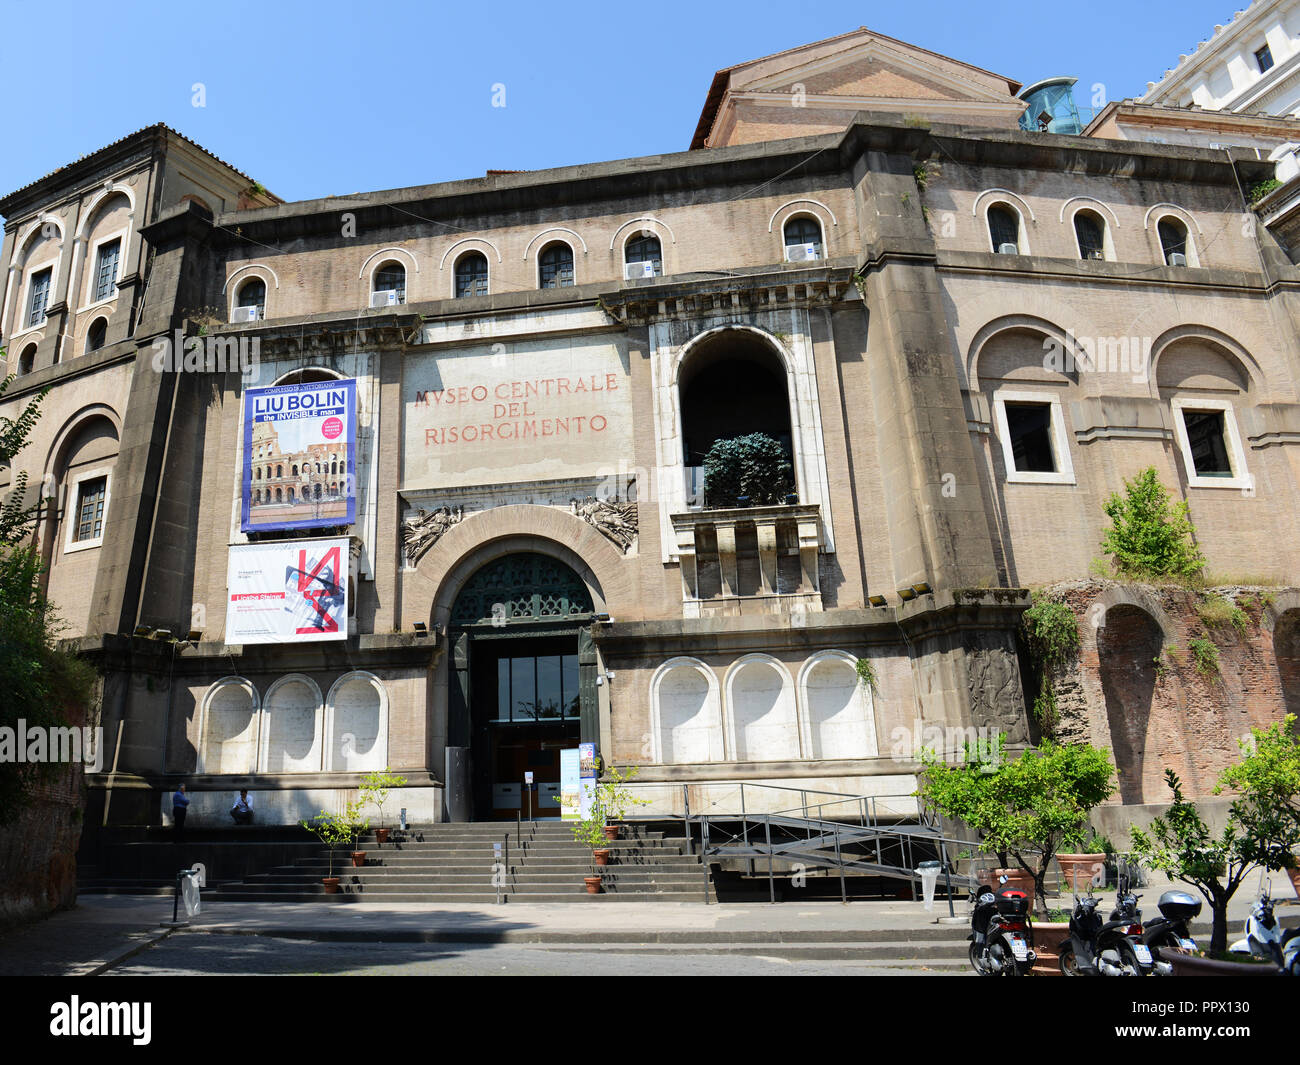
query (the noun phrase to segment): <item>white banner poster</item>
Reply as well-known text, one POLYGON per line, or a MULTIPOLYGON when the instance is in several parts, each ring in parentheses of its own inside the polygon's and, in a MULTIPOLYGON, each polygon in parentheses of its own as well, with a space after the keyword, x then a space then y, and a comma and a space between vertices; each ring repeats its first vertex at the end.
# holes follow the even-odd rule
POLYGON ((225 641, 229 644, 287 643, 342 639, 347 637, 347 568, 349 564, 349 539, 342 538, 301 541, 285 541, 231 546, 229 550, 228 579, 228 600, 225 641))

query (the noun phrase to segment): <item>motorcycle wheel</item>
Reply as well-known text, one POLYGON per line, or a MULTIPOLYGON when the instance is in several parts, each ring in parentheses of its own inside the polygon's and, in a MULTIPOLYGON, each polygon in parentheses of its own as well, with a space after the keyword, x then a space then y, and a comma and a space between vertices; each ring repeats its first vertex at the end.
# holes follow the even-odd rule
POLYGON ((1078 976, 1082 975, 1079 969, 1073 945, 1072 943, 1062 946, 1058 958, 1058 964, 1063 976, 1078 976))
POLYGON ((968 955, 971 964, 977 974, 982 976, 991 974, 982 963, 980 948, 973 942, 969 944, 968 955))
POLYGON ((1117 951, 1120 957, 1121 965, 1125 971, 1125 975, 1134 976, 1140 976, 1144 975, 1142 967, 1133 948, 1132 944, 1128 939, 1123 939, 1117 945, 1117 951))
POLYGON ((1182 946, 1178 936, 1171 932, 1167 932, 1152 939, 1148 945, 1153 949, 1157 948, 1163 952, 1184 954, 1188 952, 1182 946))

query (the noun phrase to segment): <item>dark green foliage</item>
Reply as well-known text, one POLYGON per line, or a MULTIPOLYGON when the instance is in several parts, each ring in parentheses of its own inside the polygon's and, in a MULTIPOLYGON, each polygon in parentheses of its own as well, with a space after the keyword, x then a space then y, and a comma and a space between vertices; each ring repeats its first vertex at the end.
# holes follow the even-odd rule
POLYGON ((757 506, 781 504, 795 489, 793 470, 785 451, 777 441, 761 432, 726 440, 718 440, 713 444, 704 460, 706 504, 710 507, 738 507, 740 497, 748 497, 748 505, 757 506))

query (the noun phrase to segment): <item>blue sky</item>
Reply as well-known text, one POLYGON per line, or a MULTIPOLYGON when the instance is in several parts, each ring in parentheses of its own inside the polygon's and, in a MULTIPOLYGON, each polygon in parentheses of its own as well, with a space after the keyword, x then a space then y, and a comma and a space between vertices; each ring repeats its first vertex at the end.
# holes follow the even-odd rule
POLYGON ((0 194, 11 190, 143 126, 163 120, 289 200, 481 176, 486 169, 531 169, 685 150, 716 69, 864 26, 1025 82, 1056 74, 1077 75, 1082 104, 1100 82, 1111 99, 1137 95, 1235 11, 1229 2, 1104 0, 1072 5, 960 2, 828 4, 767 0, 657 0, 651 3, 405 3, 278 2, 226 5, 61 2, 55 5, 1 1, 0 52, 10 104, 0 168, 0 194), (495 84, 505 85, 505 108, 491 106, 495 84), (205 107, 193 106, 195 82, 204 86, 205 107))

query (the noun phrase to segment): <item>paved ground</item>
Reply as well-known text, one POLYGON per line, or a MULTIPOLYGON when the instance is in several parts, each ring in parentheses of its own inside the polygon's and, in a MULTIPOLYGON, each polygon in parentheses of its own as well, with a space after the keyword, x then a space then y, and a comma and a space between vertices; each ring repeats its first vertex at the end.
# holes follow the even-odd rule
MULTIPOLYGON (((732 903, 728 904, 582 901, 566 904, 508 904, 503 906, 345 903, 295 904, 233 902, 208 904, 186 929, 170 932, 171 900, 158 897, 87 896, 73 909, 0 936, 0 975, 88 975, 106 972, 344 972, 395 971, 465 973, 515 972, 563 974, 580 958, 584 972, 780 972, 925 972, 956 961, 953 971, 962 971, 965 904, 957 904, 958 925, 936 923, 948 910, 942 901, 928 914, 919 902, 732 903), (901 940, 911 941, 910 949, 890 949, 901 940)), ((1239 891, 1230 908, 1230 935, 1237 936, 1257 886, 1253 878, 1239 891)), ((1141 890, 1148 915, 1167 883, 1158 881, 1141 890)), ((1278 915, 1292 925, 1300 907, 1283 897, 1278 915)), ((1290 895, 1288 885, 1274 883, 1278 896, 1290 895)))
POLYGON ((697 953, 695 947, 684 947, 661 954, 644 954, 629 946, 611 947, 593 944, 558 947, 481 943, 455 944, 317 942, 261 937, 234 937, 204 933, 176 934, 108 971, 110 976, 286 975, 582 976, 785 976, 938 975, 955 973, 974 975, 967 970, 918 962, 887 964, 841 960, 799 960, 768 954, 697 953))

